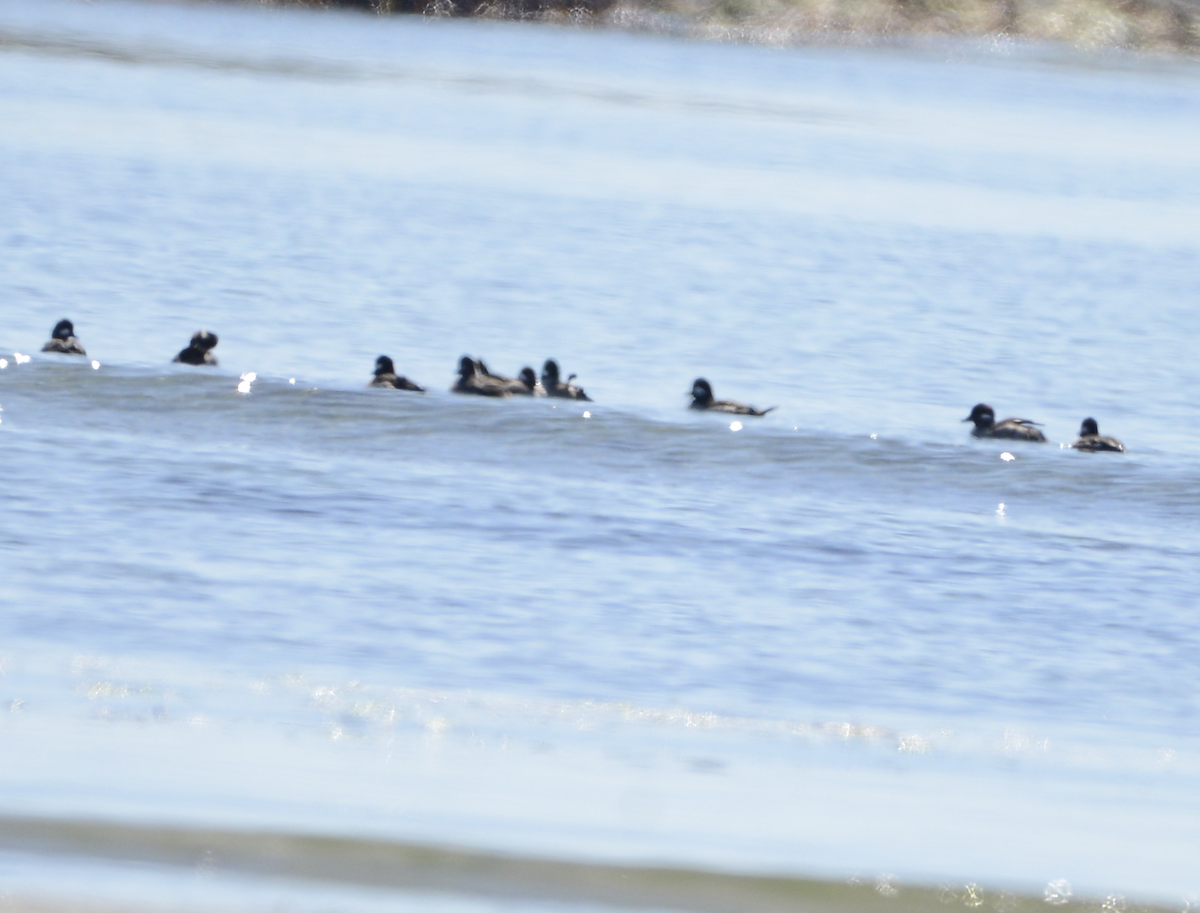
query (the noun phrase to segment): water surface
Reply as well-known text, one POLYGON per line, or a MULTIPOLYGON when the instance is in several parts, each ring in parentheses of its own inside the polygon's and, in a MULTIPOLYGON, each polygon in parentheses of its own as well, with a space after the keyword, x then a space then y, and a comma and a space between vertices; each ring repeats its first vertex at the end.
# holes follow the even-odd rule
MULTIPOLYGON (((1197 572, 1200 447, 1195 436, 1200 232, 1200 72, 1194 63, 1003 47, 781 51, 542 27, 210 6, 10 0, 0 7, 0 353, 0 440, 4 462, 0 600, 0 816, 394 840, 541 858, 938 886, 970 906, 968 883, 1035 894, 1067 880, 1077 896, 1121 895, 1179 906, 1200 893, 1197 572), (596 403, 472 401, 446 392, 464 351, 508 374, 556 356, 596 403), (1045 423, 1048 446, 973 441, 960 421, 977 401, 1045 423), (780 408, 758 421, 688 413, 685 392, 700 374, 722 395, 780 408), (1085 415, 1128 444, 1128 455, 1080 454, 1065 448, 1085 415), (432 389, 424 397, 364 388, 378 353, 432 389), (215 371, 168 364, 199 326, 221 335, 215 371), (37 353, 61 316, 74 320, 87 360, 37 353)), ((73 855, 7 856, 0 871, 30 893, 101 883, 115 897, 292 903, 296 884, 141 875, 73 855)))

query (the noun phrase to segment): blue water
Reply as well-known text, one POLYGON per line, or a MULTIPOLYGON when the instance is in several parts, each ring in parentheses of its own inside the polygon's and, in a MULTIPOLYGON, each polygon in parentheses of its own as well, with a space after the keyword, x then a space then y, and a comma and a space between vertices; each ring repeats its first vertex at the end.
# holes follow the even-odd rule
MULTIPOLYGON (((1200 573, 1200 446, 1194 430, 1200 326, 1200 68, 1197 63, 1013 46, 770 50, 585 30, 221 6, 5 0, 0 14, 0 444, 4 461, 0 548, 0 814, 387 837, 540 856, 1035 892, 1066 879, 1078 897, 1118 894, 1177 905, 1200 894, 1200 573), (555 356, 596 402, 478 401, 447 392, 464 351, 508 374, 555 356), (960 421, 977 401, 1044 423, 1050 445, 974 441, 960 421), (685 393, 701 374, 724 396, 780 408, 758 421, 689 413, 685 393), (431 390, 424 397, 364 388, 378 353, 431 390), (168 364, 198 327, 220 334, 215 371, 168 364), (1063 447, 1089 414, 1130 453, 1082 454, 1063 447), (86 360, 38 352, 62 316, 73 319, 86 360)), ((47 861, 20 884, 53 892, 69 863, 47 861)))

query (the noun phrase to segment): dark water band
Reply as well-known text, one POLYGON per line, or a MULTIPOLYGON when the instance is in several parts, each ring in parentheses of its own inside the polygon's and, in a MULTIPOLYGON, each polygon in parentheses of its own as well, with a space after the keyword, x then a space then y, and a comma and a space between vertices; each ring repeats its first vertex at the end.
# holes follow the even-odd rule
MULTIPOLYGON (((252 831, 226 830, 0 815, 0 848, 44 855, 72 855, 116 861, 131 861, 215 871, 326 882, 361 887, 442 892, 486 897, 598 904, 621 908, 688 910, 698 913, 792 913, 910 913, 961 909, 1005 913, 1046 910, 1046 898, 995 892, 975 886, 912 887, 873 881, 850 883, 675 868, 586 863, 383 840, 252 831)), ((1071 909, 1101 909, 1102 901, 1071 901, 1071 909)))

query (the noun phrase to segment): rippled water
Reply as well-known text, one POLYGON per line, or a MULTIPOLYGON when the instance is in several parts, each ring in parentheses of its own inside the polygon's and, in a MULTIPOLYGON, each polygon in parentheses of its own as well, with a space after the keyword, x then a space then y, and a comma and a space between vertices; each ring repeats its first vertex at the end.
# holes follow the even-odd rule
MULTIPOLYGON (((780 51, 551 28, 206 6, 10 0, 0 6, 0 352, 4 510, 0 514, 0 845, 0 875, 13 891, 250 904, 425 904, 426 896, 304 895, 292 871, 267 882, 136 871, 96 860, 116 852, 33 835, 31 819, 341 836, 571 860, 878 882, 948 885, 947 899, 1013 909, 997 892, 1116 894, 1179 906, 1200 894, 1200 710, 1198 365, 1200 68, 1190 61, 1086 57, 1019 47, 780 51), (596 402, 476 401, 446 392, 464 351, 509 374, 554 355, 596 402), (960 420, 978 400, 1044 422, 1051 445, 973 441, 960 420), (779 409, 760 421, 690 413, 684 391, 701 374, 723 395, 779 409), (378 353, 431 389, 425 397, 363 388, 378 353), (1086 414, 1129 446, 1128 455, 1081 454, 1066 448, 1086 414), (167 364, 199 326, 220 334, 216 371, 167 364), (88 359, 40 355, 40 345, 60 316, 72 318, 88 359)), ((474 909, 514 890, 438 882, 446 909, 474 909)), ((606 895, 519 889, 529 903, 605 902, 606 895)))

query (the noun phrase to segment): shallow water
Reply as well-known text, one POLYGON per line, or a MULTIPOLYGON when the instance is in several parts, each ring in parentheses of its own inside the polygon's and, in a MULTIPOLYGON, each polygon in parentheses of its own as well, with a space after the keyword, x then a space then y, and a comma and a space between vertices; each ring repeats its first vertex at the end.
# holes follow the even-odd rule
MULTIPOLYGON (((779 51, 550 28, 185 5, 8 1, 0 6, 0 352, 0 389, 5 504, 0 516, 0 815, 377 838, 563 859, 877 881, 1034 892, 1066 879, 1077 896, 1118 894, 1177 905, 1200 894, 1197 571, 1200 448, 1191 429, 1197 393, 1200 71, 1194 62, 1087 56, 1018 47, 779 51), (475 401, 446 393, 463 351, 508 374, 554 355, 597 402, 475 401), (973 441, 960 420, 978 400, 1044 422, 1051 445, 973 441), (723 395, 779 408, 761 421, 689 413, 684 393, 701 374, 723 395), (431 390, 425 397, 363 388, 379 353, 431 390), (220 334, 216 371, 167 364, 199 326, 220 334), (1085 414, 1129 446, 1126 456, 1065 450, 1085 414), (36 351, 60 316, 74 320, 87 360, 36 351)), ((156 875, 55 855, 0 857, 0 874, 28 894, 86 882, 162 901, 297 903, 298 886, 156 875)), ((329 889, 340 909, 370 903, 329 889)))

